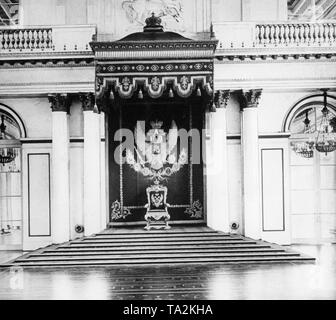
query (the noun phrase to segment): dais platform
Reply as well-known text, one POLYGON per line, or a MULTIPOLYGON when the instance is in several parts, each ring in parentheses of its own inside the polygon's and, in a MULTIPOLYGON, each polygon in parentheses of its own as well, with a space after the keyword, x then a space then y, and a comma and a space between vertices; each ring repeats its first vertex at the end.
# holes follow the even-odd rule
POLYGON ((50 246, 27 254, 0 266, 5 267, 19 266, 24 267, 52 267, 117 266, 123 265, 132 266, 155 265, 211 264, 237 264, 270 263, 314 262, 314 259, 280 246, 243 237, 239 235, 227 234, 215 231, 206 227, 175 227, 169 230, 160 230, 144 231, 139 228, 109 229, 98 234, 59 245, 50 246))

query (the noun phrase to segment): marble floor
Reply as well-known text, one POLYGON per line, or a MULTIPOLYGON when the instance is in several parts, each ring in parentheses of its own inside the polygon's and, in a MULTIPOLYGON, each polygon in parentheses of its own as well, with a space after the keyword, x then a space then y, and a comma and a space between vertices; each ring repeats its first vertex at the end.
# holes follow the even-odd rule
MULTIPOLYGON (((0 250, 5 250, 5 248, 9 248, 12 250, 20 250, 21 247, 22 249, 22 231, 19 229, 11 229, 10 232, 2 234, 1 232, 0 235, 0 250)), ((1 253, 0 255, 0 260, 1 258, 1 253)))
MULTIPOLYGON (((300 264, 284 264, 224 265, 189 266, 181 267, 172 266, 158 267, 131 267, 123 269, 110 267, 100 268, 42 269, 0 269, 0 300, 15 299, 100 299, 122 300, 131 299, 150 300, 211 299, 217 300, 230 299, 237 299, 241 300, 252 299, 290 299, 336 299, 336 244, 327 244, 325 245, 302 245, 292 246, 293 249, 317 258, 316 263, 300 264)), ((0 262, 17 257, 17 252, 8 253, 0 252, 0 262)))

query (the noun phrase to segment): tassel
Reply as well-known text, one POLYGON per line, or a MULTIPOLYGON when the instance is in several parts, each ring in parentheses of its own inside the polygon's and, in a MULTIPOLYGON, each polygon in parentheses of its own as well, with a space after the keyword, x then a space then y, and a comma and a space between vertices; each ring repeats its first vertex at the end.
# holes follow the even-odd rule
POLYGON ((172 89, 170 87, 169 94, 169 98, 174 98, 174 94, 172 89))
POLYGON ((110 99, 113 100, 114 100, 115 97, 113 92, 111 89, 110 95, 110 99))
POLYGON ((143 93, 141 89, 140 89, 138 94, 138 98, 141 99, 143 99, 143 93))
POLYGON ((99 109, 96 103, 95 104, 93 110, 94 113, 99 113, 99 109))
POLYGON ((198 86, 197 92, 197 96, 200 97, 202 96, 202 94, 200 89, 198 86))

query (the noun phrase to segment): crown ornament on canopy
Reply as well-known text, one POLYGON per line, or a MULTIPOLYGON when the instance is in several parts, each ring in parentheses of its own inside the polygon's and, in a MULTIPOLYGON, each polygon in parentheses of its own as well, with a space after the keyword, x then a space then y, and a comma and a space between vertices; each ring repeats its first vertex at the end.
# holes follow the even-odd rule
POLYGON ((147 18, 145 21, 146 25, 144 28, 144 32, 163 32, 163 27, 161 24, 162 20, 160 19, 162 18, 156 17, 154 12, 153 11, 151 17, 147 18))

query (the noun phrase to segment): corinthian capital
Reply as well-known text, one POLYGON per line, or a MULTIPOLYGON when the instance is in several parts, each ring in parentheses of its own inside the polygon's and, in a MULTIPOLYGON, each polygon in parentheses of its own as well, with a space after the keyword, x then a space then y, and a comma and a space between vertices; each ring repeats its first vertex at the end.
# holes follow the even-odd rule
POLYGON ((239 94, 239 97, 241 109, 250 108, 254 108, 258 107, 260 96, 261 98, 262 89, 253 89, 251 90, 241 90, 239 94))
POLYGON ((230 90, 217 90, 215 94, 215 103, 217 108, 226 108, 230 97, 230 90))
POLYGON ((94 110, 95 102, 95 98, 94 93, 80 93, 79 96, 79 98, 82 104, 82 107, 83 111, 92 111, 94 110))
POLYGON ((67 94, 49 94, 48 97, 48 99, 51 105, 52 112, 65 112, 69 113, 72 100, 71 96, 67 94))

